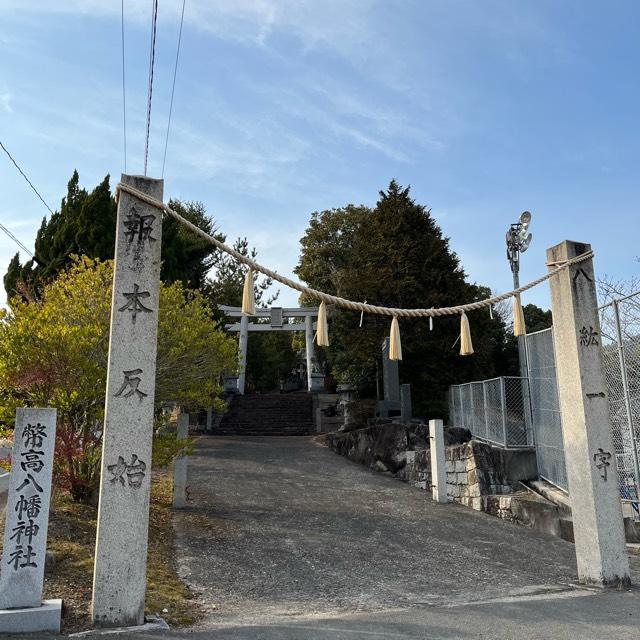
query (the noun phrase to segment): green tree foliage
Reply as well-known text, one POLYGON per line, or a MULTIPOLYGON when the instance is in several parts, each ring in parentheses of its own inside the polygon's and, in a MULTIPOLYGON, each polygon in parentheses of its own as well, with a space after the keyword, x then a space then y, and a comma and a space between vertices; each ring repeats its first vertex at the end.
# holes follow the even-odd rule
MULTIPOLYGON (((222 259, 223 254, 219 252, 206 240, 198 236, 178 222, 172 217, 166 216, 163 222, 162 247, 162 262, 161 279, 165 282, 180 282, 189 289, 199 289, 203 287, 207 273, 215 263, 222 259)), ((224 242, 224 237, 215 233, 215 226, 212 219, 207 216, 205 206, 199 202, 183 202, 173 199, 169 201, 169 206, 185 218, 210 235, 215 235, 224 242)))
MULTIPOLYGON (((67 187, 67 194, 62 200, 60 208, 49 219, 44 218, 36 236, 35 245, 36 260, 21 266, 18 254, 13 258, 3 281, 9 298, 18 294, 24 299, 38 297, 43 287, 71 264, 73 255, 81 255, 100 260, 112 259, 114 255, 117 206, 110 189, 108 176, 90 192, 80 187, 78 171, 75 171, 67 187)), ((161 279, 167 283, 179 281, 187 288, 199 288, 204 284, 205 276, 216 260, 216 251, 213 246, 180 225, 173 218, 167 217, 163 223, 161 279)), ((171 200, 169 205, 198 227, 210 234, 215 233, 214 224, 201 203, 171 200)))
MULTIPOLYGON (((355 300, 365 300, 372 304, 397 307, 427 308, 458 305, 487 297, 488 289, 467 282, 459 261, 428 210, 410 197, 410 191, 392 181, 373 209, 350 205, 344 208, 313 214, 309 227, 301 241, 302 252, 296 271, 300 278, 312 286, 355 300)), ((492 320, 486 310, 469 313, 475 353, 472 357, 460 357, 457 342, 461 322, 458 316, 434 319, 434 330, 430 332, 428 319, 400 319, 403 354, 400 370, 403 382, 410 382, 417 411, 426 417, 446 414, 446 391, 449 384, 499 375, 504 355, 506 335, 504 322, 497 316, 492 320)), ((343 310, 331 310, 330 345, 325 356, 338 379, 356 386, 364 396, 374 394, 376 367, 383 338, 389 334, 390 317, 367 315, 360 329, 360 314, 343 310)))
MULTIPOLYGON (((57 477, 76 500, 87 501, 94 495, 98 480, 108 349, 112 275, 112 263, 84 258, 74 258, 70 266, 59 274, 56 280, 44 286, 40 299, 29 301, 14 299, 10 309, 0 316, 0 420, 12 424, 16 406, 55 406, 58 410, 57 449, 57 477)), ((200 293, 186 290, 180 282, 161 286, 160 299, 157 370, 155 399, 157 404, 165 400, 175 400, 187 406, 211 406, 222 393, 219 382, 222 371, 235 371, 237 350, 234 340, 213 326, 209 304, 200 293)))
POLYGON ((523 312, 525 323, 527 333, 532 333, 550 328, 553 324, 552 319, 552 314, 551 310, 544 310, 534 304, 523 305, 523 312))
MULTIPOLYGON (((241 306, 246 271, 247 267, 236 260, 231 256, 225 253, 220 253, 216 258, 213 272, 204 289, 206 294, 214 306, 221 304, 231 306, 241 306)), ((265 298, 266 294, 272 283, 271 278, 261 278, 254 272, 254 293, 257 307, 270 306, 277 298, 279 292, 265 298)), ((242 255, 254 259, 258 258, 256 248, 250 250, 247 238, 239 238, 233 243, 233 248, 242 255)))
POLYGON ((249 335, 247 353, 246 387, 248 391, 257 390, 263 392, 268 392, 278 390, 281 379, 285 379, 299 361, 296 352, 292 347, 291 333, 285 332, 278 332, 260 333, 256 332, 249 335))

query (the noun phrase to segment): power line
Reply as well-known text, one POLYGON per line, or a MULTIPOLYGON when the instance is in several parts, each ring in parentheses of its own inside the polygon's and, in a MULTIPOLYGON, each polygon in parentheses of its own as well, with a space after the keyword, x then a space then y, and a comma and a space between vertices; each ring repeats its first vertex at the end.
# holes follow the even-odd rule
POLYGON ((12 162, 16 168, 26 181, 34 192, 42 202, 51 214, 51 216, 55 214, 37 190, 29 179, 22 170, 1 141, 0 142, 0 146, 12 162))
POLYGON ((162 169, 162 178, 164 175, 169 136, 172 113, 177 72, 179 55, 180 49, 184 15, 186 0, 183 0, 180 26, 179 31, 175 62, 170 106, 165 141, 162 169))
POLYGON ((156 31, 158 7, 158 0, 153 0, 152 20, 151 41, 149 71, 148 98, 147 109, 146 132, 144 170, 144 175, 147 175, 148 150, 149 144, 150 123, 151 113, 152 96, 153 84, 153 78, 155 55, 156 31))
POLYGON ((124 19, 124 0, 121 0, 121 37, 122 59, 122 86, 123 108, 123 132, 124 154, 124 171, 127 172, 127 155, 126 132, 126 103, 125 80, 125 42, 124 19))
POLYGON ((26 253, 32 258, 35 258, 34 254, 14 235, 10 230, 0 223, 0 230, 4 231, 5 234, 9 237, 26 253))

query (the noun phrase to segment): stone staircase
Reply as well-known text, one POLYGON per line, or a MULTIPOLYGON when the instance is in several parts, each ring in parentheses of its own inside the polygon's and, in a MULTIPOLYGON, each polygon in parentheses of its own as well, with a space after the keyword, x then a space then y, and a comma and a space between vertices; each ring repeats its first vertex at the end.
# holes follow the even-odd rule
POLYGON ((233 398, 229 410, 223 417, 219 426, 213 431, 213 435, 281 436, 295 436, 308 435, 314 433, 313 414, 313 395, 305 392, 298 392, 285 394, 258 394, 238 395, 233 398))

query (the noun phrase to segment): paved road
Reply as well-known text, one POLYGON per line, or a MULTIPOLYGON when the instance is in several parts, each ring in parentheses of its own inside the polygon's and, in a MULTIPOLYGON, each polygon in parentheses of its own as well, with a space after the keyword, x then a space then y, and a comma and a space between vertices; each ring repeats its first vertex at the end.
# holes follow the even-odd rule
POLYGON ((597 593, 573 592, 567 594, 537 599, 523 598, 513 602, 502 602, 468 605, 453 608, 423 607, 363 614, 278 621, 263 625, 242 625, 178 634, 141 634, 128 636, 129 640, 262 640, 436 640, 444 639, 485 640, 637 640, 640 635, 639 593, 597 593))
MULTIPOLYGON (((640 636, 640 591, 616 592, 575 588, 574 546, 459 506, 434 504, 423 492, 350 462, 304 438, 200 438, 190 464, 191 508, 176 514, 180 572, 201 593, 201 601, 208 605, 207 615, 195 629, 178 632, 118 634, 122 640, 391 640, 439 639, 536 640, 637 640, 640 636)), ((640 577, 637 558, 633 558, 634 576, 640 577)))
POLYGON ((176 515, 181 575, 198 590, 209 609, 206 618, 189 637, 260 638, 460 637, 469 638, 549 637, 545 618, 567 631, 552 637, 583 637, 614 638, 638 637, 639 593, 597 593, 574 589, 575 561, 573 545, 456 505, 440 505, 429 500, 423 492, 352 463, 305 438, 201 438, 190 461, 191 508, 176 515), (538 627, 542 635, 522 635, 523 624, 533 634, 538 627))

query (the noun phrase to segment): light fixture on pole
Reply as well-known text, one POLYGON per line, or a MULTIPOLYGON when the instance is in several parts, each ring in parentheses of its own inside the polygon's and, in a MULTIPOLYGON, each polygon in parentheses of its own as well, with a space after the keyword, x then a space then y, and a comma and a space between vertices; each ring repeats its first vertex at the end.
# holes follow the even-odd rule
MULTIPOLYGON (((514 289, 519 289, 519 279, 520 254, 527 250, 532 240, 532 234, 527 231, 532 217, 530 211, 524 211, 520 216, 519 221, 510 225, 506 235, 507 258, 510 264, 513 277, 513 285, 514 289)), ((522 308, 520 304, 519 296, 517 296, 514 301, 514 332, 517 337, 519 359, 521 376, 526 378, 528 374, 526 344, 524 333, 524 319, 522 315, 522 308), (515 317, 516 308, 518 314, 518 318, 515 317)))
POLYGON ((513 276, 514 289, 519 287, 519 265, 520 253, 525 252, 528 248, 532 239, 532 234, 527 231, 532 217, 530 211, 524 211, 521 215, 518 222, 510 225, 510 227, 506 234, 507 258, 510 264, 513 276))

